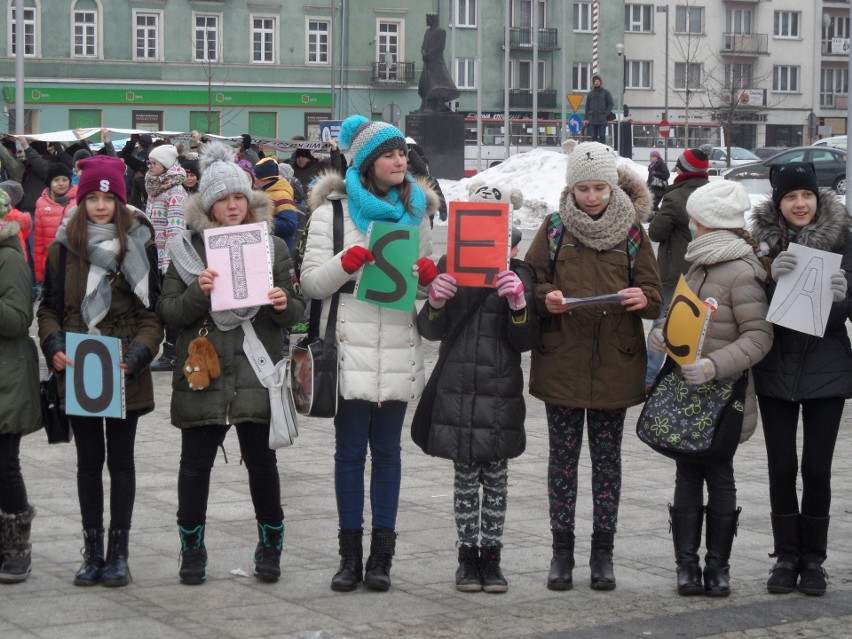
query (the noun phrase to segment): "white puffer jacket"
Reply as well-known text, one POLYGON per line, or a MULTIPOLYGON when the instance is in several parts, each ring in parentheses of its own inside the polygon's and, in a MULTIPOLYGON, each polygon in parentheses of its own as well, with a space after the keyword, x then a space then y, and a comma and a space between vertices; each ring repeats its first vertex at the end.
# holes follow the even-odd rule
MULTIPOLYGON (((420 336, 418 332, 415 308, 408 312, 390 309, 357 300, 353 294, 341 293, 338 311, 336 333, 338 342, 340 367, 339 392, 344 399, 359 399, 378 403, 395 400, 408 402, 418 399, 425 385, 425 375, 420 336)), ((336 173, 322 175, 311 191, 310 202, 312 212, 300 279, 302 289, 309 298, 325 300, 320 327, 320 336, 324 335, 328 308, 328 298, 342 286, 357 279, 359 273, 349 274, 342 268, 341 255, 333 252, 333 208, 331 200, 341 200, 344 213, 343 249, 356 245, 367 246, 367 236, 359 230, 350 218, 344 180, 336 173)), ((424 182, 417 182, 427 195, 427 214, 420 226, 420 256, 431 257, 431 230, 428 218, 438 210, 439 198, 424 182)))

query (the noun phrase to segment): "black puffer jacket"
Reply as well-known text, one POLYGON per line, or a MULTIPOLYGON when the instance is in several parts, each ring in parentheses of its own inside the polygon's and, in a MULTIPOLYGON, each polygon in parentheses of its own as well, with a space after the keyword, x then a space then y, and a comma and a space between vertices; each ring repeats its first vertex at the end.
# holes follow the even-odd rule
POLYGON ((455 342, 441 344, 439 360, 445 359, 432 412, 432 423, 426 453, 464 463, 489 462, 516 457, 524 451, 526 442, 524 426, 525 416, 524 383, 520 353, 530 350, 536 341, 538 321, 535 315, 534 284, 532 269, 519 260, 512 260, 510 267, 523 281, 527 303, 525 315, 510 311, 507 300, 498 296, 496 290, 460 286, 456 295, 438 312, 426 303, 418 316, 418 327, 422 337, 431 340, 441 340, 454 331, 455 325, 464 319, 471 305, 479 307, 467 322, 455 342))
MULTIPOLYGON (((852 285, 852 224, 844 206, 830 189, 822 189, 816 216, 813 222, 794 237, 797 244, 843 255, 841 267, 846 273, 848 287, 845 299, 832 305, 825 334, 821 338, 775 325, 774 330, 774 341, 771 351, 754 369, 757 394, 783 400, 798 401, 834 397, 852 398, 852 347, 847 333, 846 322, 850 318, 852 285)), ((754 208, 750 231, 755 240, 769 248, 769 255, 774 258, 783 250, 781 243, 781 214, 770 199, 754 208)), ((770 301, 776 285, 770 280, 768 294, 770 301)))

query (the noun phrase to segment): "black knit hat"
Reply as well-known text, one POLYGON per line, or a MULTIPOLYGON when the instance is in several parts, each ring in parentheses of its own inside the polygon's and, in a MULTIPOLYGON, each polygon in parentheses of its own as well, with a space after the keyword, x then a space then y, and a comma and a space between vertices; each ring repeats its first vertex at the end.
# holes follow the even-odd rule
POLYGON ((815 168, 812 162, 793 162, 782 164, 771 165, 769 178, 772 189, 772 199, 776 208, 780 207, 781 202, 785 195, 795 190, 808 190, 814 192, 819 199, 819 188, 815 172, 815 168))
POLYGON ((191 173, 200 179, 200 170, 198 161, 187 159, 183 159, 178 161, 180 165, 187 173, 191 173))
POLYGON ((47 187, 50 187, 52 181, 57 177, 64 176, 70 180, 72 176, 72 171, 61 162, 52 162, 46 173, 45 183, 47 187))

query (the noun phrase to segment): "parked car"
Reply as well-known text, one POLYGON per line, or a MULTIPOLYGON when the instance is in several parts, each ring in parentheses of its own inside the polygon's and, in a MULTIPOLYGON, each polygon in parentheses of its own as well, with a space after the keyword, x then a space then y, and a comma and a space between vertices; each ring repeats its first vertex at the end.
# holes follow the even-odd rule
POLYGON ((783 151, 787 149, 787 147, 759 147, 751 150, 754 154, 758 156, 761 160, 770 157, 783 151))
POLYGON ((746 148, 732 146, 730 149, 730 165, 728 161, 727 149, 724 147, 714 147, 709 155, 709 165, 710 169, 725 169, 731 167, 754 163, 761 159, 746 148))
POLYGON ((841 135, 839 136, 832 136, 820 139, 813 143, 812 146, 825 146, 847 150, 847 135, 841 135))
POLYGON ((759 179, 768 179, 771 165, 793 162, 812 162, 816 170, 817 180, 820 186, 833 188, 838 194, 846 195, 846 169, 847 155, 845 150, 824 146, 806 146, 787 149, 756 163, 736 167, 725 173, 724 178, 732 180, 759 179))

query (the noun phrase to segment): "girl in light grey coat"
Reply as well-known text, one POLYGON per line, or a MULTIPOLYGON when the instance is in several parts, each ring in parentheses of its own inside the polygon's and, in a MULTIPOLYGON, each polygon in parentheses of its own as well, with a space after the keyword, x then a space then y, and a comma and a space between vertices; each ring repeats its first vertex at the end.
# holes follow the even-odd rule
MULTIPOLYGON (((760 361, 772 347, 773 327, 766 320, 768 305, 764 285, 767 275, 764 265, 756 257, 758 246, 744 229, 744 213, 751 205, 745 189, 737 183, 721 180, 712 182, 696 190, 689 198, 686 207, 694 237, 687 249, 686 258, 691 264, 686 276, 690 288, 700 299, 715 298, 717 308, 711 317, 702 352, 695 363, 680 367, 684 377, 689 384, 700 384, 714 380, 734 381, 760 361)), ((717 464, 703 464, 677 460, 674 506, 669 506, 677 566, 678 594, 686 595, 726 596, 730 594, 729 559, 740 510, 736 505, 736 489, 732 462, 717 464), (705 568, 702 574, 697 553, 705 511, 707 519, 705 568), (703 487, 706 482, 708 493, 707 507, 703 502, 703 487)), ((748 439, 755 430, 757 414, 753 382, 750 375, 741 441, 748 439)), ((663 351, 662 329, 656 328, 649 335, 649 347, 663 351)))

